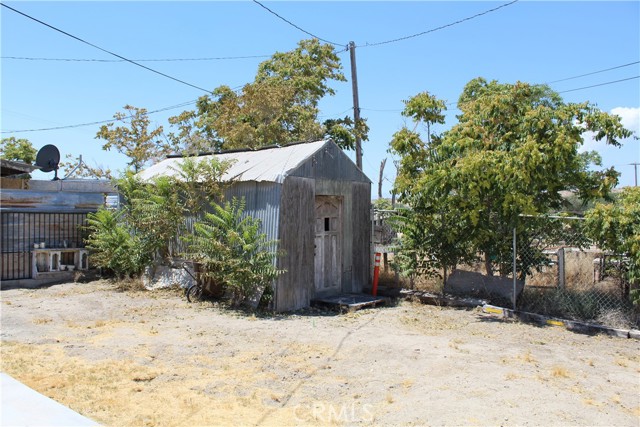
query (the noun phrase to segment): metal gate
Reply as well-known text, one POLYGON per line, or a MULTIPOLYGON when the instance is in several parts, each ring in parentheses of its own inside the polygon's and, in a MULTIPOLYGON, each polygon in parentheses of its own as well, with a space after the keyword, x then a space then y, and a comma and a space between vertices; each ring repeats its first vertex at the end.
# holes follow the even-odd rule
POLYGON ((44 212, 4 211, 0 212, 1 241, 1 280, 32 279, 32 253, 34 246, 50 248, 83 248, 85 244, 87 212, 44 212))

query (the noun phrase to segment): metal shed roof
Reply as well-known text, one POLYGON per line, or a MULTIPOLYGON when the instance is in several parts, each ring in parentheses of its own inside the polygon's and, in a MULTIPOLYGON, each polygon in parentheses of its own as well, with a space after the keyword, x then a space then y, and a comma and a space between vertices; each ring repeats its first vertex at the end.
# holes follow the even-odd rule
MULTIPOLYGON (((214 158, 223 161, 231 161, 232 165, 222 178, 226 180, 232 180, 282 183, 289 172, 293 170, 328 144, 334 144, 329 140, 321 140, 316 142, 296 144, 280 147, 263 149, 252 151, 244 151, 205 155, 197 157, 198 161, 214 158)), ((179 165, 184 161, 184 157, 173 157, 164 160, 146 169, 138 174, 141 179, 148 180, 156 176, 176 176, 179 165)))
POLYGON ((16 161, 12 161, 1 159, 0 162, 0 173, 2 177, 8 177, 21 174, 29 173, 37 169, 41 169, 37 166, 32 165, 22 162, 16 161))

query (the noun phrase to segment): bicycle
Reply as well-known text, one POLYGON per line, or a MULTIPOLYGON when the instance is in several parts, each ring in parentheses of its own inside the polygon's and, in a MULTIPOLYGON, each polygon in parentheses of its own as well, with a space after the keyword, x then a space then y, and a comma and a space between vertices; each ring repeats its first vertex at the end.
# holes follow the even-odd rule
POLYGON ((183 268, 195 281, 185 289, 185 295, 188 302, 201 301, 203 297, 203 289, 199 281, 196 276, 189 270, 187 262, 183 263, 183 268))

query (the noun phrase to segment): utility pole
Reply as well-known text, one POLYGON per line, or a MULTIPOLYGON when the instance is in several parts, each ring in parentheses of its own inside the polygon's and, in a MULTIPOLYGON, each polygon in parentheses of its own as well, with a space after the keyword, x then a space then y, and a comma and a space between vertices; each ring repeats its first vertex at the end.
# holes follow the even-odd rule
POLYGON ((638 181, 637 168, 640 163, 636 163, 638 162, 634 163, 629 164, 633 166, 634 166, 635 178, 634 182, 636 187, 638 186, 638 181))
POLYGON ((361 139, 357 130, 358 130, 360 121, 360 112, 357 79, 357 72, 355 50, 356 45, 352 40, 349 44, 351 71, 352 83, 354 118, 354 124, 356 131, 355 140, 356 138, 356 166, 362 170, 362 154, 361 139))

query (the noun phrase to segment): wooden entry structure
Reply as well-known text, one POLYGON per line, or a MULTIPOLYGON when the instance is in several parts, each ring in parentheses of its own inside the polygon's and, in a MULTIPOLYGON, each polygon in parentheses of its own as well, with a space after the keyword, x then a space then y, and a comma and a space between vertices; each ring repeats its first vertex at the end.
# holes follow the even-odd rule
POLYGON ((316 295, 323 295, 341 292, 342 250, 342 201, 340 197, 332 196, 315 196, 315 238, 314 261, 314 280, 316 295))

